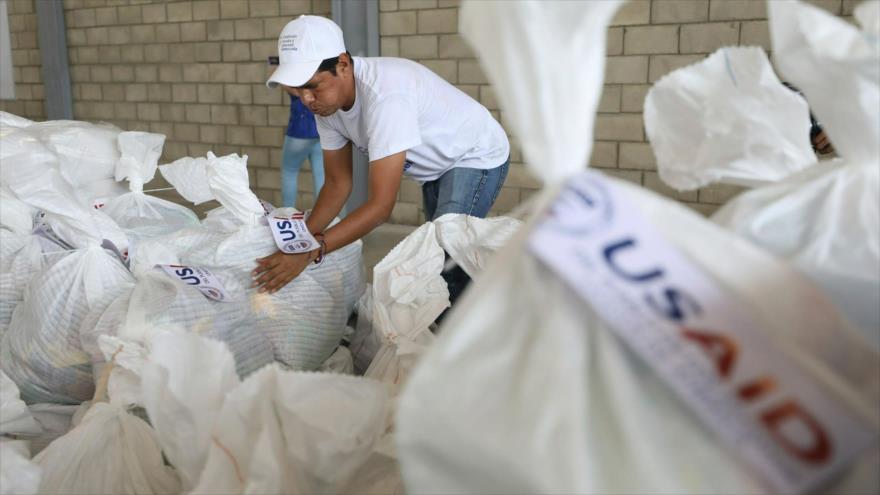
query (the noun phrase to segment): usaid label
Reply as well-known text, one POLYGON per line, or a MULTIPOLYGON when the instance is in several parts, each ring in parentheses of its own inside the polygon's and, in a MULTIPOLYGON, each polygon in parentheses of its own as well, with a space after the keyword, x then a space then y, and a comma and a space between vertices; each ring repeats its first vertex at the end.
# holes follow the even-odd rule
POLYGON ((157 265, 170 277, 183 283, 199 290, 203 295, 209 299, 220 302, 230 302, 231 298, 221 282, 209 270, 199 267, 193 267, 182 265, 157 265))
POLYGON ((277 246, 282 252, 290 254, 309 252, 319 248, 321 246, 310 233, 306 226, 304 213, 295 213, 288 216, 273 215, 268 218, 268 222, 277 246))
POLYGON ((831 393, 809 379, 810 375, 784 353, 755 324, 744 305, 725 292, 658 233, 626 199, 625 193, 596 173, 588 172, 573 179, 561 193, 529 240, 529 250, 585 299, 619 337, 650 366, 699 417, 713 431, 740 456, 742 463, 777 493, 798 493, 815 489, 846 467, 862 450, 876 442, 876 431, 841 405, 831 393))

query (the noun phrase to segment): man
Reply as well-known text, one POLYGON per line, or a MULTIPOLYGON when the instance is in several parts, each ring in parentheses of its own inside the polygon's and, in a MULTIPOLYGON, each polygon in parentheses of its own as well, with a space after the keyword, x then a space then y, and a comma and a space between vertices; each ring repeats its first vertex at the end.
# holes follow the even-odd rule
MULTIPOLYGON (((509 168, 509 145, 505 132, 483 106, 420 64, 405 59, 351 57, 345 47, 341 30, 331 20, 316 16, 302 16, 285 26, 278 40, 279 66, 267 82, 268 87, 280 86, 297 97, 315 114, 324 160, 325 182, 306 224, 310 232, 320 241, 322 248, 304 254, 286 254, 279 252, 259 260, 253 277, 260 291, 275 292, 291 281, 316 259, 359 239, 388 219, 395 204, 401 178, 405 174, 421 183, 426 216, 430 221, 446 213, 462 213, 485 218, 500 190, 509 168), (352 189, 352 147, 369 156, 368 201, 331 228, 326 228, 340 212, 352 189)), ((469 280, 459 268, 445 275, 453 302, 469 280)))

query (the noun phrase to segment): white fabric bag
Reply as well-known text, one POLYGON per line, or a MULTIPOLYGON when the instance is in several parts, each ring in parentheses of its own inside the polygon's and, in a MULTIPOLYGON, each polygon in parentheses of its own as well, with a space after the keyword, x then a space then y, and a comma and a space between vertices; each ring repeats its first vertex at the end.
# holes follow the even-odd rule
POLYGON ((218 158, 211 154, 205 159, 184 159, 161 167, 162 173, 185 197, 195 201, 217 198, 223 206, 211 212, 200 227, 183 229, 172 234, 145 241, 141 251, 146 258, 136 262, 135 272, 157 264, 179 264, 202 267, 228 275, 232 287, 241 288, 236 298, 249 304, 253 322, 251 331, 264 335, 272 344, 276 360, 293 369, 314 370, 330 357, 340 342, 346 321, 364 287, 360 242, 345 247, 327 256, 321 265, 309 267, 293 281, 274 294, 261 294, 249 288, 257 259, 277 252, 277 247, 264 217, 263 206, 249 188, 245 157, 234 155, 218 158), (209 183, 210 195, 195 196, 188 191, 196 183, 209 183))
POLYGON ((92 396, 94 389, 89 360, 80 343, 81 323, 89 312, 102 310, 121 293, 126 283, 131 283, 133 278, 118 257, 103 248, 102 242, 107 238, 122 249, 128 245, 125 235, 106 214, 78 205, 69 187, 53 168, 33 165, 26 168, 16 168, 8 171, 9 187, 23 201, 46 212, 46 222, 57 236, 78 249, 61 257, 45 259, 41 269, 28 283, 23 293, 23 301, 16 306, 6 334, 0 344, 0 367, 19 387, 25 402, 78 403, 92 396))
MULTIPOLYGON (((770 491, 741 463, 750 456, 729 449, 630 346, 599 315, 598 308, 580 298, 566 280, 573 271, 553 271, 526 246, 537 227, 552 218, 560 228, 590 226, 591 215, 573 215, 553 199, 560 181, 570 178, 567 189, 586 180, 574 175, 585 166, 591 140, 563 138, 590 130, 602 81, 605 31, 619 2, 470 2, 461 8, 462 31, 477 50, 505 108, 516 110, 512 124, 523 145, 528 165, 555 187, 537 197, 536 216, 519 231, 447 317, 436 342, 415 369, 400 398, 397 439, 408 493, 749 493, 770 491), (578 60, 569 78, 537 79, 565 61, 578 60)), ((619 189, 622 203, 600 203, 573 187, 564 198, 578 205, 609 204, 611 209, 596 208, 597 226, 614 218, 614 211, 636 212, 727 296, 723 300, 744 304, 769 340, 784 351, 781 356, 802 364, 811 380, 831 390, 832 402, 877 429, 878 360, 816 289, 790 267, 683 207, 622 181, 586 175, 587 182, 619 189)), ((877 485, 876 473, 860 480, 863 492, 877 485)), ((632 254, 627 261, 637 265, 648 260, 632 254)), ((711 366, 698 353, 692 363, 711 366)), ((615 300, 611 285, 605 297, 615 300)), ((542 245, 543 253, 559 247, 542 245)))
POLYGON ((5 111, 0 111, 0 125, 5 126, 16 128, 23 128, 32 125, 34 121, 16 115, 5 111))
POLYGON ((20 398, 18 388, 12 380, 7 377, 6 374, 0 371, 0 435, 33 436, 40 434, 42 430, 41 426, 35 420, 25 404, 20 398))
POLYGON ((267 367, 240 383, 233 369, 233 359, 224 345, 193 334, 162 333, 152 339, 150 357, 144 366, 142 386, 147 410, 166 455, 179 470, 185 491, 202 493, 399 493, 399 481, 395 461, 386 444, 390 405, 385 387, 374 381, 330 374, 283 372, 276 366, 267 367))
POLYGON ((140 132, 121 132, 118 137, 120 156, 115 177, 117 181, 128 180, 130 191, 105 202, 101 210, 109 216, 125 231, 130 243, 128 254, 130 258, 135 256, 136 246, 139 240, 171 233, 182 228, 199 225, 198 217, 188 208, 157 197, 149 196, 143 193, 143 185, 153 179, 165 139, 165 135, 140 132))
POLYGON ((158 494, 179 493, 180 484, 172 468, 164 465, 161 449, 150 426, 141 419, 125 411, 122 407, 104 402, 95 402, 88 410, 80 423, 72 430, 52 443, 33 459, 43 470, 40 486, 40 493, 77 494, 158 494))
MULTIPOLYGON (((790 260, 821 287, 865 333, 876 350, 880 349, 880 189, 880 114, 876 110, 880 105, 880 38, 867 32, 860 32, 848 23, 813 6, 797 2, 771 2, 770 7, 774 57, 781 73, 804 92, 813 111, 842 159, 822 164, 775 184, 743 193, 716 213, 713 220, 774 253, 790 260)), ((866 2, 863 11, 874 5, 875 13, 879 2, 866 2)))
POLYGON ((645 123, 655 151, 662 180, 678 189, 691 189, 714 181, 762 186, 738 195, 713 216, 714 221, 762 247, 789 260, 823 289, 864 332, 874 347, 880 351, 880 131, 880 57, 880 41, 820 9, 801 3, 771 2, 771 20, 775 59, 784 77, 802 89, 842 159, 817 164, 808 139, 809 120, 798 95, 781 86, 761 50, 726 47, 700 63, 677 70, 659 81, 646 97, 645 123))
POLYGON ((36 495, 40 493, 39 488, 41 473, 40 467, 31 461, 26 441, 16 441, 0 440, 0 480, 0 495, 36 495))
POLYGON ((780 83, 763 49, 756 47, 726 47, 717 51, 704 60, 666 75, 653 85, 646 96, 644 113, 645 129, 657 159, 659 173, 663 181, 677 190, 692 190, 718 181, 751 186, 777 181, 817 162, 809 141, 809 110, 804 99, 780 83))

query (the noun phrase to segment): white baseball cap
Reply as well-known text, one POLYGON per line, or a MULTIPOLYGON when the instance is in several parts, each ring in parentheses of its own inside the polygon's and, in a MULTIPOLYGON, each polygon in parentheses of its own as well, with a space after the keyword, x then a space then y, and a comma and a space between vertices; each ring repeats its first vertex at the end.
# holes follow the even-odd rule
POLYGON ((341 29, 331 20, 321 16, 303 15, 285 25, 279 37, 278 44, 279 66, 265 84, 272 89, 281 84, 292 87, 301 86, 314 76, 322 60, 337 57, 346 50, 341 29))

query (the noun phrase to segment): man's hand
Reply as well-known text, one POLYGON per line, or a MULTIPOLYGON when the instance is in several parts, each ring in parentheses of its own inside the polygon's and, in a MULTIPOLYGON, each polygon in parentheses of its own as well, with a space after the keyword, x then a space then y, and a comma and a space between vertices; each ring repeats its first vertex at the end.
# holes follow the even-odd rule
POLYGON ((273 254, 264 258, 257 259, 257 268, 251 273, 255 280, 251 287, 259 287, 259 292, 275 293, 298 276, 314 258, 313 252, 297 254, 286 254, 278 251, 273 254))

